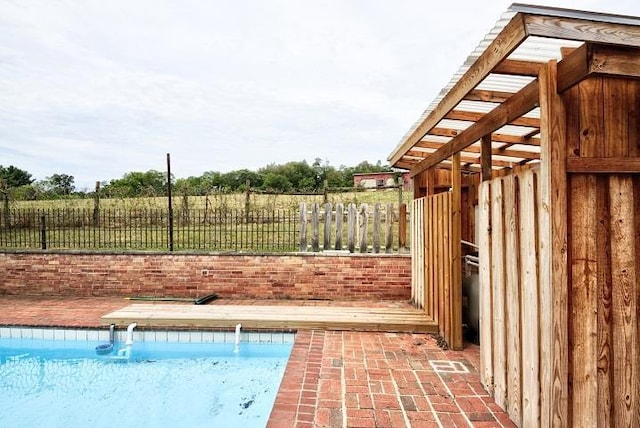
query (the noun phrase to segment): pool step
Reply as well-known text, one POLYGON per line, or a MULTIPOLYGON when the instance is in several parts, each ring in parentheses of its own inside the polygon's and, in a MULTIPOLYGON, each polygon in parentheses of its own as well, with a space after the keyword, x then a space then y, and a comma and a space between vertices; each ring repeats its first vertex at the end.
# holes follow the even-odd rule
POLYGON ((159 304, 133 304, 100 317, 102 324, 114 324, 123 326, 136 321, 140 327, 156 327, 231 328, 241 322, 244 329, 283 329, 287 330, 310 329, 396 332, 411 332, 438 333, 437 323, 420 310, 408 307, 404 308, 380 308, 309 306, 293 306, 219 305, 209 305, 205 306, 193 305, 159 304))

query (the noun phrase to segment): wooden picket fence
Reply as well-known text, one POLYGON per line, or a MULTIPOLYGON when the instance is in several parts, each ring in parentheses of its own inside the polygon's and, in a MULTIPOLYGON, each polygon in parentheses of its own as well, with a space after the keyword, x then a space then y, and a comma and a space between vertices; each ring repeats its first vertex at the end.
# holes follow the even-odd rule
POLYGON ((384 204, 376 203, 372 207, 364 203, 357 207, 353 202, 347 205, 326 203, 322 205, 315 203, 309 206, 305 203, 300 203, 300 232, 299 251, 303 252, 334 251, 389 253, 396 251, 405 251, 407 246, 406 237, 406 224, 407 220, 406 205, 400 205, 398 212, 394 212, 394 204, 384 204))

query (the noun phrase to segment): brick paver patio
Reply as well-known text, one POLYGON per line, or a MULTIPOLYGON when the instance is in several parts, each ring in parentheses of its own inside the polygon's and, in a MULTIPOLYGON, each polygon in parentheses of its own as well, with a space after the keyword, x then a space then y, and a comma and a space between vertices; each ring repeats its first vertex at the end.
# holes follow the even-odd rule
MULTIPOLYGON (((470 344, 461 352, 441 350, 432 336, 424 334, 359 332, 343 331, 315 331, 298 331, 293 350, 268 424, 268 428, 340 427, 513 427, 507 415, 500 410, 480 384, 478 372, 479 348, 470 344)), ((100 315, 127 306, 130 302, 121 298, 52 298, 0 296, 0 325, 79 327, 98 327, 100 315)), ((406 303, 346 302, 339 305, 356 304, 360 306, 401 305, 406 303)), ((219 301, 214 304, 251 304, 249 300, 219 301)), ((334 304, 326 302, 304 302, 309 305, 334 304)), ((300 302, 291 301, 283 304, 295 304, 300 302)), ((255 304, 266 304, 263 300, 255 304)))

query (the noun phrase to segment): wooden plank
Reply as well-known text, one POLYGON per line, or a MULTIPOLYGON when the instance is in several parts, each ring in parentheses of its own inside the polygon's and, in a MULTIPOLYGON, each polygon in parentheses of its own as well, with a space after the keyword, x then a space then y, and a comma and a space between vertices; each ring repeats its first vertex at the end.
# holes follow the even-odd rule
POLYGON ((316 202, 312 206, 311 221, 312 227, 312 231, 311 246, 313 252, 319 252, 319 206, 316 202))
POLYGON ((580 82, 588 76, 589 71, 587 54, 588 54, 587 44, 585 44, 574 50, 570 54, 563 58, 558 64, 558 77, 557 90, 560 94, 580 82))
POLYGON ((405 249, 407 244, 406 241, 406 236, 407 212, 407 208, 406 204, 402 203, 399 207, 398 231, 399 235, 399 250, 401 251, 405 249))
POLYGON ((640 173, 640 158, 620 157, 583 157, 579 158, 575 157, 571 157, 567 159, 567 171, 574 173, 593 173, 597 174, 628 173, 640 173))
POLYGON ((471 101, 478 101, 485 102, 500 103, 505 101, 515 93, 509 92, 490 90, 482 90, 474 89, 467 94, 464 99, 471 101))
POLYGON ((368 250, 368 218, 369 220, 368 205, 363 203, 360 208, 360 240, 359 247, 361 253, 366 253, 368 250))
POLYGON ((497 405, 504 409, 506 408, 506 394, 507 390, 506 373, 506 359, 505 286, 504 221, 503 200, 503 183, 501 179, 496 179, 491 182, 491 194, 492 256, 491 268, 492 272, 493 340, 493 360, 494 396, 497 405))
POLYGON ((521 427, 522 423, 521 411, 522 407, 522 387, 521 383, 522 373, 522 340, 521 321, 522 311, 520 301, 520 255, 519 228, 518 185, 515 176, 512 174, 504 178, 505 245, 506 259, 505 279, 506 299, 506 321, 507 393, 507 404, 506 408, 512 421, 521 427))
POLYGON ((306 203, 302 202, 300 205, 300 242, 299 251, 303 252, 307 252, 307 214, 306 203))
POLYGON ((429 168, 433 167, 454 154, 464 149, 484 136, 493 132, 508 123, 532 110, 538 104, 538 81, 534 80, 508 100, 496 107, 468 128, 466 129, 430 156, 419 163, 411 169, 410 173, 412 177, 429 168))
POLYGON ((572 338, 571 361, 571 370, 573 382, 572 407, 572 423, 576 426, 588 426, 597 420, 598 413, 597 402, 597 293, 597 263, 596 256, 598 252, 595 229, 597 229, 596 216, 596 177, 592 175, 579 174, 572 175, 569 181, 571 198, 569 217, 571 226, 570 231, 571 258, 570 262, 571 276, 570 283, 571 289, 570 334, 572 338))
POLYGON ((335 246, 335 250, 342 251, 342 240, 343 222, 344 208, 342 203, 338 203, 336 206, 336 225, 335 246))
POLYGON ((443 273, 443 280, 442 285, 444 289, 443 304, 445 315, 441 320, 444 321, 444 335, 448 345, 452 348, 453 339, 453 335, 451 303, 452 296, 451 269, 450 267, 451 263, 451 218, 450 214, 451 210, 451 196, 450 192, 445 192, 438 195, 442 200, 441 210, 437 213, 443 220, 443 234, 441 244, 442 252, 443 250, 441 269, 443 273))
POLYGON ((433 213, 434 209, 434 198, 429 196, 426 200, 425 211, 425 223, 427 228, 426 233, 426 240, 427 244, 425 257, 426 269, 425 273, 426 277, 427 289, 426 293, 431 296, 430 307, 430 314, 437 323, 439 318, 438 306, 439 296, 437 287, 435 286, 436 282, 436 274, 437 270, 436 266, 435 237, 435 230, 436 224, 433 213))
POLYGON ((112 312, 101 317, 101 323, 123 326, 136 321, 140 327, 208 327, 232 328, 238 323, 242 323, 244 329, 316 329, 339 330, 428 332, 435 333, 438 327, 423 311, 407 308, 371 308, 315 306, 292 306, 214 305, 134 304, 117 311, 112 312))
POLYGON ((491 182, 486 182, 480 183, 479 190, 479 210, 478 214, 479 230, 479 257, 480 315, 480 371, 481 381, 486 390, 493 394, 493 365, 492 360, 493 350, 492 335, 493 337, 492 296, 492 288, 491 267, 492 263, 491 250, 492 246, 491 237, 491 182))
MULTIPOLYGON (((475 122, 481 119, 486 114, 482 113, 460 110, 453 110, 444 117, 444 119, 456 120, 471 121, 475 122)), ((509 122, 510 125, 528 127, 539 128, 540 124, 540 119, 533 117, 517 117, 509 122)), ((511 142, 518 142, 522 144, 526 144, 524 139, 517 136, 512 136, 504 134, 494 134, 492 138, 496 141, 511 142)))
POLYGON ((374 203, 373 227, 373 253, 380 253, 380 232, 381 212, 381 208, 380 203, 374 203))
POLYGON ((522 43, 526 36, 521 15, 517 14, 495 38, 487 48, 474 63, 448 92, 442 100, 415 129, 402 145, 394 151, 389 160, 392 166, 418 141, 464 98, 467 93, 473 89, 505 58, 522 43))
POLYGON ((638 310, 638 276, 636 272, 637 261, 635 235, 634 212, 633 185, 631 177, 615 176, 609 178, 611 221, 611 268, 613 288, 612 295, 613 348, 614 352, 613 381, 613 394, 614 400, 613 416, 616 426, 640 426, 640 418, 638 407, 637 385, 640 380, 638 362, 639 347, 637 314, 638 310))
MULTIPOLYGON (((500 148, 492 148, 489 146, 490 153, 493 154, 506 157, 522 158, 539 159, 539 153, 531 151, 506 149, 500 148)), ((441 142, 433 142, 422 140, 416 144, 416 147, 422 148, 435 149, 439 148, 444 144, 441 142)), ((480 147, 470 146, 460 152, 463 154, 468 153, 481 154, 482 152, 480 147)), ((500 140, 493 140, 490 136, 489 139, 498 142, 500 140)), ((482 164, 482 155, 480 158, 482 164)))
POLYGON ((536 36, 556 38, 598 43, 636 47, 640 47, 640 28, 636 25, 629 25, 622 23, 616 23, 600 22, 593 20, 563 17, 562 18, 546 16, 532 15, 526 14, 524 20, 527 34, 531 36, 536 36))
POLYGON ((331 229, 332 207, 332 203, 325 203, 324 211, 325 213, 324 221, 323 242, 323 248, 325 251, 331 249, 331 229))
POLYGON ((598 294, 597 299, 598 303, 597 312, 597 394, 597 424, 601 427, 613 426, 612 415, 612 388, 611 379, 613 370, 612 327, 612 299, 611 264, 611 248, 609 202, 609 194, 608 177, 599 175, 596 179, 596 210, 597 220, 596 245, 598 294))
POLYGON ((541 255, 540 278, 540 303, 539 314, 542 324, 540 330, 540 379, 541 397, 540 426, 568 426, 568 351, 567 322, 568 281, 567 254, 567 193, 566 160, 566 114, 564 104, 557 91, 557 64, 552 60, 540 73, 541 151, 541 164, 539 177, 540 189, 540 251, 541 255))
MULTIPOLYGON (((640 381, 638 322, 636 315, 638 311, 638 276, 636 272, 637 258, 636 252, 634 211, 635 207, 633 181, 630 175, 613 175, 609 175, 609 193, 611 240, 612 307, 612 338, 614 354, 612 396, 619 398, 613 401, 613 422, 619 426, 640 426, 640 397, 636 395, 637 385, 640 381)), ((617 156, 628 156, 631 148, 629 139, 630 121, 627 84, 623 79, 604 79, 604 118, 607 151, 604 155, 617 156)))
POLYGON ((503 74, 520 76, 537 77, 540 69, 545 64, 539 62, 519 60, 505 60, 495 67, 492 73, 497 74, 503 74))
MULTIPOLYGON (((393 204, 389 203, 386 205, 385 216, 385 253, 391 253, 393 249, 393 231, 394 215, 393 204)), ((412 240, 411 242, 416 242, 412 240)))
POLYGON ((538 248, 536 240, 538 225, 536 219, 536 190, 535 175, 533 171, 527 171, 519 177, 519 188, 520 192, 519 205, 519 225, 521 265, 520 273, 522 288, 522 330, 523 334, 522 345, 522 404, 521 413, 523 426, 540 426, 540 364, 539 355, 541 346, 539 336, 540 332, 539 323, 540 314, 538 265, 538 248))
POLYGON ((462 321, 462 249, 461 245, 462 235, 462 177, 460 167, 460 154, 455 154, 452 160, 452 185, 450 213, 451 218, 450 257, 450 266, 451 272, 450 276, 451 298, 451 332, 452 330, 451 345, 452 349, 457 350, 463 350, 462 321))
POLYGON ((347 247, 350 253, 354 253, 355 251, 356 231, 357 227, 356 210, 355 204, 350 203, 348 207, 347 230, 347 247))

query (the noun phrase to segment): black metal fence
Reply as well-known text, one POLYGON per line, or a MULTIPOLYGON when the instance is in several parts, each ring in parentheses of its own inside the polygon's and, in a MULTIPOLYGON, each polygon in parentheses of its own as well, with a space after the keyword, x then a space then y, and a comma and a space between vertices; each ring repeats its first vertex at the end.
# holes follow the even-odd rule
POLYGON ((299 250, 299 214, 294 210, 258 210, 250 211, 231 209, 205 209, 173 210, 173 226, 170 231, 169 211, 165 209, 13 209, 0 211, 0 249, 53 249, 154 250, 165 251, 171 248, 177 250, 286 252, 299 250))

